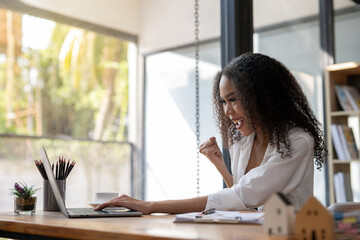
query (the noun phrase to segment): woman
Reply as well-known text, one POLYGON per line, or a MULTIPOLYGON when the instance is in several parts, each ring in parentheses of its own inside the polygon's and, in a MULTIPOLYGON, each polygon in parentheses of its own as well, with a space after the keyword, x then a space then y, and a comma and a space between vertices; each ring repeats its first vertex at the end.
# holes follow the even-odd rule
POLYGON ((99 210, 108 206, 122 206, 149 214, 154 212, 179 213, 198 211, 211 208, 219 210, 247 210, 255 208, 261 209, 270 195, 276 192, 282 192, 292 203, 298 211, 313 193, 313 171, 314 167, 313 158, 319 170, 324 162, 326 151, 323 135, 320 125, 309 106, 308 102, 300 86, 286 67, 276 60, 262 54, 246 53, 234 59, 215 77, 213 93, 213 99, 217 121, 222 137, 224 146, 229 149, 232 162, 231 166, 233 175, 226 168, 222 154, 215 138, 211 138, 200 145, 199 151, 203 154, 212 162, 222 175, 228 187, 214 194, 190 199, 158 201, 142 201, 123 195, 99 206, 94 210, 99 210))

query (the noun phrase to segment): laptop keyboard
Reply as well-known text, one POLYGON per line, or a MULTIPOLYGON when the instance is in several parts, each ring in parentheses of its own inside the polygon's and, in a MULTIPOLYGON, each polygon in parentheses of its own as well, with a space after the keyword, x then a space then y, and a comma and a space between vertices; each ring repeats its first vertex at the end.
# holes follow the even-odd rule
POLYGON ((81 215, 96 214, 104 214, 104 212, 102 211, 95 211, 91 208, 68 208, 67 210, 69 215, 70 214, 81 215))

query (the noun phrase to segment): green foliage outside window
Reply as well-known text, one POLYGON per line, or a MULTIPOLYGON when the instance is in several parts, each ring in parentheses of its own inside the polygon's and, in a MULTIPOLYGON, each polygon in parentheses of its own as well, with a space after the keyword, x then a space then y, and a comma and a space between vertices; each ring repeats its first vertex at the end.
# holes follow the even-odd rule
MULTIPOLYGON (((53 29, 50 44, 44 49, 34 49, 26 48, 16 49, 14 56, 9 56, 9 50, 0 49, 0 133, 46 136, 64 136, 75 138, 102 140, 127 140, 127 127, 126 120, 128 112, 128 64, 127 60, 128 48, 128 42, 119 39, 57 23, 53 29), (9 77, 8 67, 12 68, 12 73, 9 77), (11 63, 11 57, 16 60, 11 63)), ((11 39, 8 34, 8 46, 11 39)), ((7 22, 0 22, 1 25, 7 22)))

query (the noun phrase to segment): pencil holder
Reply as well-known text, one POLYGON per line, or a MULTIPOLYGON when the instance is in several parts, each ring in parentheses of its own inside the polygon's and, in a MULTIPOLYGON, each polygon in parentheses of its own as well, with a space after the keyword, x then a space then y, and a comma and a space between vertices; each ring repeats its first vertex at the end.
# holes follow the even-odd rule
MULTIPOLYGON (((49 180, 44 180, 43 185, 43 192, 44 196, 43 201, 43 210, 46 211, 59 211, 60 209, 58 205, 52 190, 50 184, 49 180)), ((65 201, 66 185, 66 180, 56 180, 59 190, 63 200, 65 201)))

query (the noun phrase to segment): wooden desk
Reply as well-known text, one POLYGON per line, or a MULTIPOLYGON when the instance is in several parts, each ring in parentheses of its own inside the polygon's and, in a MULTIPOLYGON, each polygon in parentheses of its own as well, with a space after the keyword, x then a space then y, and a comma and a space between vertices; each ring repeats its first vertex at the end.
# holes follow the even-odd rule
POLYGON ((23 216, 17 215, 11 212, 5 213, 0 213, 0 236, 27 239, 38 239, 42 236, 54 238, 75 239, 125 239, 129 240, 150 239, 212 239, 216 240, 225 239, 246 239, 250 240, 264 239, 268 239, 264 231, 263 226, 259 225, 221 224, 189 223, 173 223, 174 215, 156 215, 137 217, 99 218, 68 219, 59 212, 53 212, 37 211, 34 216, 23 216))

